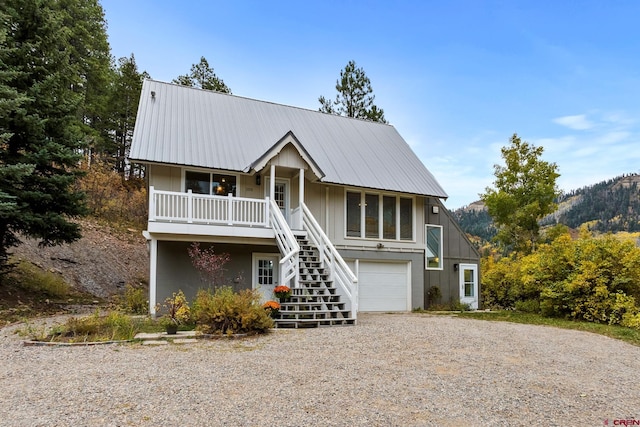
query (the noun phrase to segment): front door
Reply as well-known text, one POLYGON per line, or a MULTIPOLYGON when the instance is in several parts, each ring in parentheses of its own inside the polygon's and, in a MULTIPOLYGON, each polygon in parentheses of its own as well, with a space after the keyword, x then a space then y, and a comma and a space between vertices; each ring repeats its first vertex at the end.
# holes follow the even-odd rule
POLYGON ((253 288, 259 290, 262 295, 262 302, 273 299, 273 289, 278 284, 279 262, 279 256, 275 254, 253 254, 253 288))
POLYGON ((478 268, 477 264, 459 264, 459 271, 460 295, 460 302, 469 305, 471 309, 478 309, 478 268))
POLYGON ((289 221, 290 204, 289 187, 289 182, 286 180, 275 179, 274 195, 274 199, 284 216, 287 221, 289 221))

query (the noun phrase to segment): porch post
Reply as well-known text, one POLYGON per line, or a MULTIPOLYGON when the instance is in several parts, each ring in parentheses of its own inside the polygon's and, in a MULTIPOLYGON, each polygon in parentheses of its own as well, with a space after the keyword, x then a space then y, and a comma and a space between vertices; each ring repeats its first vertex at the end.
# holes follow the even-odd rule
POLYGON ((269 197, 271 200, 275 200, 275 165, 272 164, 270 168, 270 192, 269 197))
POLYGON ((156 309, 157 275, 157 239, 152 236, 150 241, 149 239, 150 261, 150 268, 149 291, 149 312, 152 317, 155 317, 156 313, 156 309))
POLYGON ((154 192, 155 190, 153 185, 149 186, 149 203, 148 220, 151 221, 155 221, 155 214, 156 216, 155 207, 155 196, 154 192))
POLYGON ((304 202, 304 169, 301 168, 299 171, 299 202, 300 208, 304 202))

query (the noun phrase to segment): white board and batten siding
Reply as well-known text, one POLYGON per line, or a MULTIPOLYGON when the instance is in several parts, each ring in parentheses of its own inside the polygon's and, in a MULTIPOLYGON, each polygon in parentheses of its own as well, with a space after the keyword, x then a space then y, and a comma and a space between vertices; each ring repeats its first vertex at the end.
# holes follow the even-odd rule
POLYGON ((351 260, 347 262, 358 278, 358 293, 359 299, 358 308, 359 312, 392 312, 409 311, 411 307, 411 262, 390 262, 384 261, 351 260))

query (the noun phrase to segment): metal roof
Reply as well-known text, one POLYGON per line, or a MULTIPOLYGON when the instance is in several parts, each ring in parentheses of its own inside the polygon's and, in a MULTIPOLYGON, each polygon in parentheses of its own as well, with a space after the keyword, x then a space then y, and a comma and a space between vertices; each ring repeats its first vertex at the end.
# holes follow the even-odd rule
POLYGON ((163 163, 211 168, 242 172, 247 170, 289 132, 293 133, 324 174, 320 182, 446 198, 446 193, 392 125, 350 118, 299 108, 151 80, 144 80, 130 155, 131 161, 163 163))

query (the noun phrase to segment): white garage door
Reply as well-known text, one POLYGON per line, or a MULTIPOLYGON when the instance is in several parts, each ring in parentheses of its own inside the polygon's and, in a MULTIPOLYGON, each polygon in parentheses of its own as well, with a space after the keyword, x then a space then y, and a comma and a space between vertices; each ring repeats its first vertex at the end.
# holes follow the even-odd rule
POLYGON ((410 310, 409 292, 410 284, 409 262, 382 262, 360 261, 358 267, 359 307, 359 311, 405 311, 410 310))

